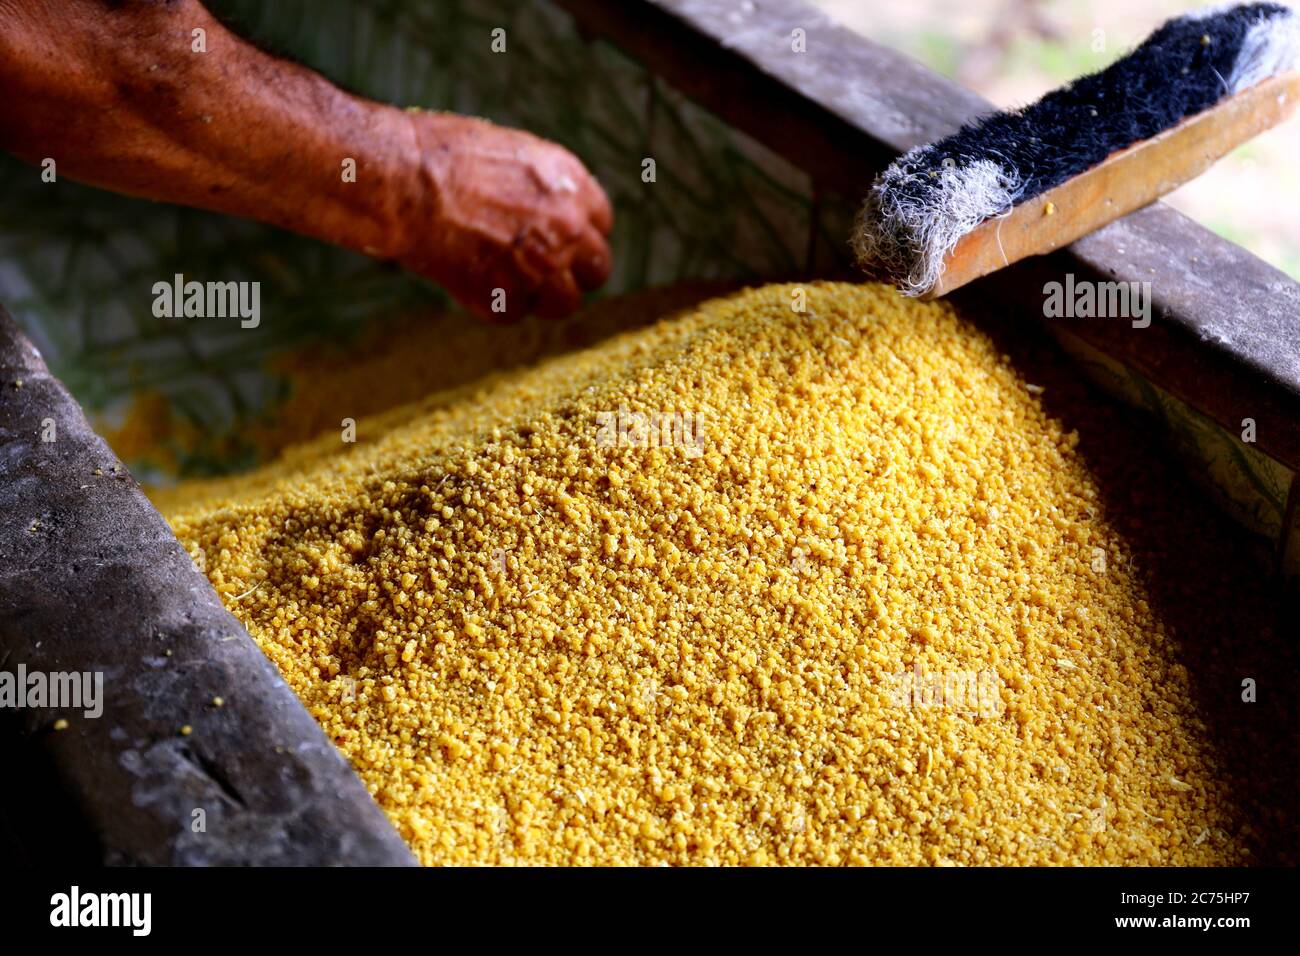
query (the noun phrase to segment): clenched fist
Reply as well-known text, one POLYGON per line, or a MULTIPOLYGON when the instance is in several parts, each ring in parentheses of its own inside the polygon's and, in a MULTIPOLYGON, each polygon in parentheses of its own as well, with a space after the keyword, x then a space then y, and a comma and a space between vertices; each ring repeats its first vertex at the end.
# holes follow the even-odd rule
POLYGON ((611 207, 602 189, 578 159, 561 147, 521 131, 500 127, 482 120, 448 114, 408 112, 420 151, 418 174, 429 203, 422 226, 410 233, 410 246, 399 253, 402 264, 438 282, 474 313, 493 321, 511 321, 533 313, 548 318, 561 318, 577 309, 583 292, 603 284, 610 271, 610 254, 606 239, 612 224, 611 207))

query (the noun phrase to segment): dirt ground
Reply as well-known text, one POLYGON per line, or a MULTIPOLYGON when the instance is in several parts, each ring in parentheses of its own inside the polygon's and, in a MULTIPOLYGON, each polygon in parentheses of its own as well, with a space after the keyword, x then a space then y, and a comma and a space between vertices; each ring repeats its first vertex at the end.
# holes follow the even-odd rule
MULTIPOLYGON (((1142 41, 1165 18, 1206 4, 1176 0, 924 0, 886 4, 856 0, 812 0, 818 6, 847 26, 914 57, 1004 107, 1026 103, 1077 76, 1103 67, 1142 41)), ((1166 201, 1214 231, 1242 245, 1300 280, 1300 228, 1295 219, 1300 203, 1300 120, 1294 118, 1235 151, 1202 176, 1166 197, 1166 201)))

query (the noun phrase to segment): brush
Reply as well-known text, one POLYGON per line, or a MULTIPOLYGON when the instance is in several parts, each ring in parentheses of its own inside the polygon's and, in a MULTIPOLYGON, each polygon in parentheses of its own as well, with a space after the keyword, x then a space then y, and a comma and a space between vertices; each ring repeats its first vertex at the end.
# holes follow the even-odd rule
POLYGON ((995 113, 973 121, 945 139, 909 150, 876 178, 856 224, 853 243, 860 263, 872 277, 893 282, 907 295, 934 298, 1025 257, 1049 252, 1149 203, 1195 177, 1232 149, 1292 115, 1300 96, 1300 16, 1289 7, 1273 3, 1250 3, 1197 10, 1166 22, 1135 50, 1098 73, 1085 76, 1021 109, 995 113))

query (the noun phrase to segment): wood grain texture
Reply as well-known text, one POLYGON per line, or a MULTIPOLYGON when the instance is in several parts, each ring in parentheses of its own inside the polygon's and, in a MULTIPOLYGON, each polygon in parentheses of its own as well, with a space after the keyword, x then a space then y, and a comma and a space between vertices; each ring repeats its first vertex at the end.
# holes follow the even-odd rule
POLYGON ((21 663, 31 672, 97 672, 103 675, 102 715, 39 706, 0 713, 0 755, 15 784, 0 791, 0 847, 26 864, 74 859, 109 865, 412 865, 410 852, 343 757, 218 596, 139 488, 7 313, 0 308, 0 665, 11 672, 21 663), (206 827, 196 832, 194 810, 204 810, 206 827))

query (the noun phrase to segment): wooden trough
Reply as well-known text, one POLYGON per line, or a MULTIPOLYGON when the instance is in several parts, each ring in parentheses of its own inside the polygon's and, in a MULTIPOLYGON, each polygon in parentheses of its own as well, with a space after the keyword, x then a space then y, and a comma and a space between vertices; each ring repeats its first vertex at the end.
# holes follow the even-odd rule
MULTIPOLYGON (((339 754, 195 567, 166 524, 13 319, 0 311, 0 664, 45 671, 102 671, 106 690, 104 717, 57 730, 55 711, 41 706, 0 713, 0 757, 15 782, 0 796, 0 853, 26 863, 57 859, 110 864, 411 864, 412 856, 339 754)), ((843 275, 847 265, 847 223, 876 171, 906 149, 950 132, 991 105, 913 61, 837 25, 809 6, 787 0, 557 0, 535 3, 511 29, 513 46, 546 50, 558 34, 587 51, 593 64, 619 65, 612 82, 640 92, 643 109, 633 118, 642 153, 583 154, 601 179, 616 182, 660 152, 663 137, 684 138, 682 117, 695 118, 717 134, 691 161, 741 153, 779 182, 797 275, 843 275), (794 31, 803 31, 803 49, 792 48, 794 31)), ((1047 257, 1024 261, 961 292, 1050 330, 1104 386, 1159 417, 1219 492, 1226 508, 1273 547, 1280 582, 1300 576, 1300 284, 1158 202, 1047 257), (1154 318, 1146 329, 1125 321, 1044 319, 1044 287, 1079 280, 1151 283, 1154 318), (1256 442, 1241 441, 1245 419, 1252 420, 1256 442)), ((788 278, 791 264, 751 254, 735 276, 788 278)), ((625 266, 615 283, 630 288, 672 275, 625 266)), ((675 201, 650 191, 625 202, 655 222, 654 204, 675 201)), ((754 181, 738 175, 728 186, 737 205, 753 199, 754 181)), ((616 255, 635 261, 634 242, 616 235, 616 255)), ((545 118, 532 117, 534 131, 548 136, 545 118)))

